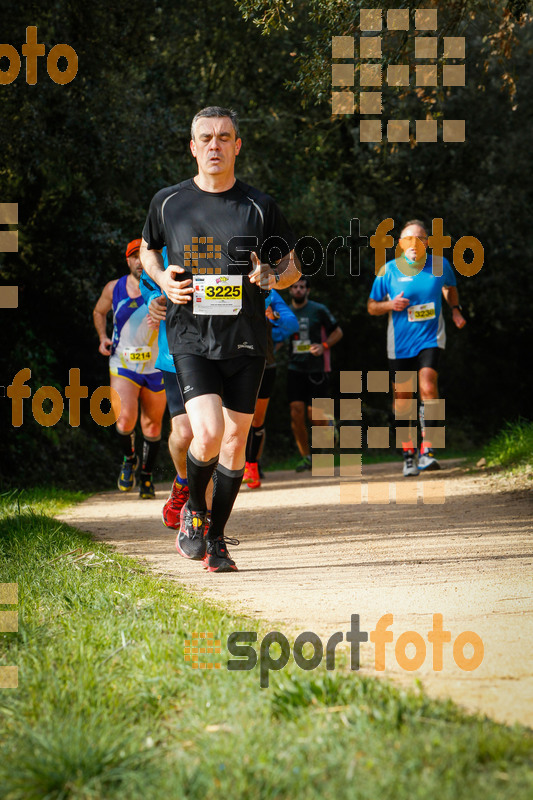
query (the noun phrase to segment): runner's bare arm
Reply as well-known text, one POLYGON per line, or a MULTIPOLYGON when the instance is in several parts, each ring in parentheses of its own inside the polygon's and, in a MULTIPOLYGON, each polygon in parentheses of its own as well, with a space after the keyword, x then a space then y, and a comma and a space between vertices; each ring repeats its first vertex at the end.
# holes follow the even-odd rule
POLYGON ((112 340, 107 336, 106 325, 108 312, 112 309, 112 304, 113 290, 118 280, 114 280, 107 283, 103 290, 101 295, 93 311, 93 321, 100 340, 99 347, 99 351, 102 355, 109 356, 111 351, 112 340))
POLYGON ((461 312, 458 291, 455 286, 444 286, 442 290, 443 295, 447 303, 452 308, 452 316, 455 326, 461 329, 467 323, 461 312))
POLYGON ((149 303, 148 310, 149 315, 153 322, 158 324, 162 321, 166 319, 166 298, 162 295, 155 298, 149 303))
POLYGON ((183 267, 176 265, 169 265, 165 270, 163 258, 157 250, 148 249, 146 241, 142 239, 140 251, 140 257, 142 265, 147 273, 158 285, 171 301, 176 304, 185 304, 191 299, 191 295, 193 291, 191 280, 179 281, 175 277, 185 271, 183 267))
POLYGON ((403 291, 391 300, 376 301, 371 298, 369 298, 367 305, 367 310, 369 314, 377 316, 382 315, 391 311, 402 311, 409 306, 410 302, 409 298, 403 297, 403 291))
POLYGON ((339 342, 343 338, 343 333, 342 329, 338 325, 329 335, 324 343, 316 343, 312 344, 309 351, 312 355, 319 356, 323 354, 325 349, 326 349, 325 345, 327 345, 327 350, 339 342))
POLYGON ((279 261, 274 269, 269 264, 260 262, 258 256, 254 251, 251 255, 251 260, 254 268, 249 274, 250 282, 260 285, 261 288, 268 291, 273 288, 280 290, 288 287, 297 281, 301 276, 301 272, 299 262, 294 250, 292 250, 279 261), (277 274, 280 278, 275 278, 277 274))
POLYGON ((163 258, 161 254, 158 250, 149 249, 146 241, 142 238, 139 255, 143 268, 150 277, 154 281, 160 286, 161 275, 165 270, 163 258))

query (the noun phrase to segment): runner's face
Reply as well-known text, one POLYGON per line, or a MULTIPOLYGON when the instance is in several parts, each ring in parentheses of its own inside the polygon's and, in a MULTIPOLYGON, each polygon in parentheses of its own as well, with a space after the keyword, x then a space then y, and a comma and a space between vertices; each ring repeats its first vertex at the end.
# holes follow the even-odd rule
POLYGON ((143 269, 140 259, 138 250, 137 252, 127 258, 128 265, 131 273, 136 279, 140 279, 141 274, 143 269))
POLYGON ((400 245, 406 256, 410 261, 417 261, 423 258, 427 245, 427 233, 421 226, 415 225, 410 225, 401 232, 400 245))
POLYGON ((298 281, 290 287, 290 293, 295 303, 302 303, 307 297, 309 291, 305 282, 303 281, 298 281))
POLYGON ((197 161, 199 172, 212 176, 233 176, 235 160, 241 148, 241 139, 235 139, 235 130, 229 117, 201 118, 196 122, 194 130, 194 138, 190 144, 192 153, 197 161))

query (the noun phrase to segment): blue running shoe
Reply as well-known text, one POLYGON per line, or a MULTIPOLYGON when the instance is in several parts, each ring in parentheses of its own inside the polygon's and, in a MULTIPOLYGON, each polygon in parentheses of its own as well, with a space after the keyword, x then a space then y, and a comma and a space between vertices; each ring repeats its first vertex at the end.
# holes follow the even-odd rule
POLYGON ((131 491, 136 485, 136 478, 135 473, 138 467, 138 457, 136 456, 131 459, 124 458, 123 462, 117 483, 118 489, 123 492, 131 491))

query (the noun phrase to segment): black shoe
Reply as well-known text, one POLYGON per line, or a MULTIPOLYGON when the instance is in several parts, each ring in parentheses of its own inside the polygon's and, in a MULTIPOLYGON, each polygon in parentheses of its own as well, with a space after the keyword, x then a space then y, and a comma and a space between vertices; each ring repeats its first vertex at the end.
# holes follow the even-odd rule
POLYGON ((207 528, 207 514, 193 511, 189 508, 189 502, 186 502, 181 510, 180 523, 180 528, 176 540, 176 550, 183 556, 195 560, 203 560, 206 553, 206 546, 205 535, 207 528))
POLYGON ((141 472, 140 481, 140 486, 139 497, 142 499, 155 499, 155 488, 152 481, 152 473, 145 473, 141 472))
POLYGON ((299 473, 302 472, 307 471, 312 469, 312 462, 310 456, 304 456, 298 464, 294 470, 299 473))
POLYGON ((239 540, 223 536, 216 539, 208 539, 206 543, 206 553, 204 559, 204 568, 210 572, 225 572, 238 571, 234 561, 230 557, 226 544, 228 543, 234 546, 239 545, 239 540))
POLYGON ((131 491, 136 485, 136 480, 135 473, 138 467, 138 457, 136 456, 130 459, 124 458, 117 484, 119 490, 124 492, 131 491))

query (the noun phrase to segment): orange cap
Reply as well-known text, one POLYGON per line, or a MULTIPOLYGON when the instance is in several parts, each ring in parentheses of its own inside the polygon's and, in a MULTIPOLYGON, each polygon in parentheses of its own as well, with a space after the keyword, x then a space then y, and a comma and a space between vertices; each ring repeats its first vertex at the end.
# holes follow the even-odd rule
POLYGON ((131 256, 140 250, 141 243, 142 239, 135 239, 130 242, 127 246, 126 251, 126 258, 131 256))

